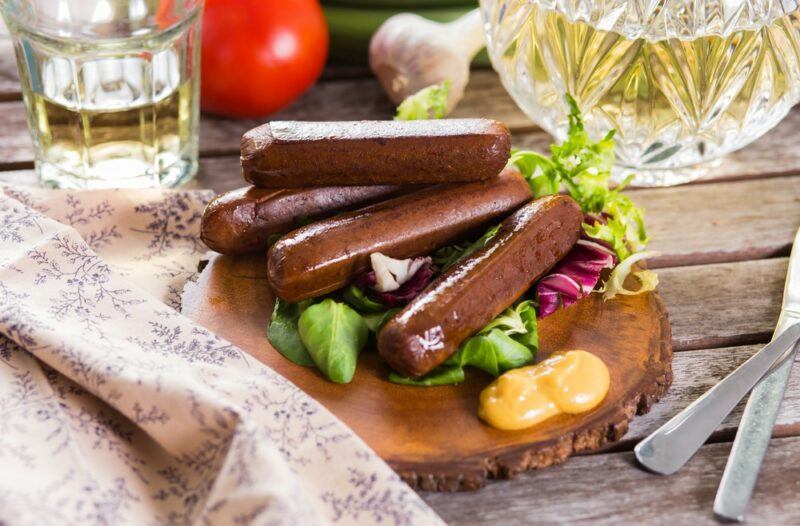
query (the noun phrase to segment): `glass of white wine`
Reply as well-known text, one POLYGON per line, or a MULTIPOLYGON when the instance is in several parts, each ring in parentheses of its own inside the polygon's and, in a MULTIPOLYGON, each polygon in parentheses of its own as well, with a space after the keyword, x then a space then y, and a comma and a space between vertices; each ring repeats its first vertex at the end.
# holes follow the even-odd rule
POLYGON ((491 60, 507 90, 529 117, 559 139, 565 139, 569 118, 563 95, 572 94, 583 112, 587 131, 597 139, 611 129, 616 129, 617 178, 636 172, 638 184, 663 185, 682 183, 706 174, 709 163, 753 141, 775 126, 800 99, 800 13, 797 0, 580 0, 481 0, 491 60))
POLYGON ((34 146, 36 171, 44 184, 55 187, 82 189, 87 188, 177 186, 191 179, 197 171, 200 25, 203 0, 0 0, 0 8, 13 38, 25 106, 34 146))

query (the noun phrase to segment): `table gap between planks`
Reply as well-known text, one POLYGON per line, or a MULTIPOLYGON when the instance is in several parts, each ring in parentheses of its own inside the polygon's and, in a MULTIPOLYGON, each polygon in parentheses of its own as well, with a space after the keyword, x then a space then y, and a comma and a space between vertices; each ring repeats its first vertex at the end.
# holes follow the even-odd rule
MULTIPOLYGON (((669 308, 673 331, 675 382, 666 396, 647 414, 634 420, 627 435, 610 449, 569 459, 564 465, 521 475, 513 481, 493 481, 476 493, 441 494, 423 493, 423 498, 452 524, 626 524, 713 524, 711 506, 742 408, 741 403, 681 473, 664 479, 636 469, 631 450, 635 444, 743 362, 768 341, 778 315, 792 237, 800 220, 800 109, 793 110, 777 128, 752 145, 725 158, 712 169, 708 179, 679 187, 631 190, 636 203, 645 207, 652 248, 660 253, 650 264, 659 269, 660 289, 669 308)), ((800 374, 793 374, 748 517, 751 524, 800 524, 800 387, 800 374)), ((386 119, 392 116, 392 107, 365 68, 331 66, 325 72, 321 81, 289 108, 270 119, 323 120, 386 119)), ((18 185, 36 185, 31 143, 27 128, 11 43, 0 29, 0 182, 18 185)), ((466 95, 452 117, 490 117, 506 122, 512 130, 515 147, 546 150, 552 140, 517 109, 491 70, 474 70, 466 95)), ((257 120, 230 120, 204 115, 201 120, 201 168, 194 186, 223 191, 243 185, 238 162, 240 134, 261 122, 257 120)))

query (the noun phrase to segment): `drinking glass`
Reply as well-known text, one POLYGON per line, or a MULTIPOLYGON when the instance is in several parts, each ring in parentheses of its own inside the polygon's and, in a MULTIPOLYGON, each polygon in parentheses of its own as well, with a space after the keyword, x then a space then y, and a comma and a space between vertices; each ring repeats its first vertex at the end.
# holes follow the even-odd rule
POLYGON ((55 187, 84 188, 177 186, 191 179, 197 171, 200 22, 204 0, 0 0, 0 9, 12 35, 29 127, 34 145, 36 171, 44 184, 55 187))
POLYGON ((490 57, 507 90, 528 117, 562 141, 568 128, 568 111, 564 94, 572 95, 583 112, 587 131, 596 139, 615 128, 617 163, 615 179, 636 172, 636 184, 663 185, 681 183, 705 174, 708 163, 750 143, 775 126, 800 99, 800 13, 797 0, 584 0, 576 2, 561 0, 481 0, 490 57))

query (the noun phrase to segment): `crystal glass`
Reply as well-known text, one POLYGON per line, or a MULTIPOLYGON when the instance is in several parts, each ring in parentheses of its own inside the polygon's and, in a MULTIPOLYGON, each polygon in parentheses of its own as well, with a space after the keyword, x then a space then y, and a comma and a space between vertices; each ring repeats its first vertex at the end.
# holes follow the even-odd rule
POLYGON ((54 187, 83 188, 176 186, 192 178, 197 170, 197 143, 200 24, 203 0, 0 0, 0 8, 13 38, 25 106, 35 151, 36 170, 42 182, 54 187))
POLYGON ((800 14, 796 0, 504 0, 481 0, 490 57, 508 92, 530 118, 561 141, 565 137, 568 124, 564 94, 571 93, 584 113, 587 129, 596 138, 616 128, 617 177, 636 172, 638 184, 663 185, 680 183, 703 175, 707 163, 744 146, 774 127, 800 98, 800 14))

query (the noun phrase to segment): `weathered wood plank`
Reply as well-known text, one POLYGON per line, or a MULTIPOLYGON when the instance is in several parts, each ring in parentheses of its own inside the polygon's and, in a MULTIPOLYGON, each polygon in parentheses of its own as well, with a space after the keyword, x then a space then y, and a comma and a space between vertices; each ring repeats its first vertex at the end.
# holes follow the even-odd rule
POLYGON ((0 169, 13 169, 33 166, 33 150, 32 141, 29 133, 24 106, 21 101, 0 103, 0 142, 0 169))
POLYGON ((320 77, 320 81, 365 78, 371 77, 372 73, 368 65, 364 64, 353 64, 342 62, 332 61, 330 59, 320 77))
MULTIPOLYGON (((712 505, 717 486, 728 455, 730 444, 708 444, 678 473, 670 477, 661 477, 647 473, 635 467, 632 453, 603 454, 574 458, 562 465, 537 472, 523 474, 515 480, 493 482, 477 494, 465 493, 451 494, 422 493, 423 498, 449 523, 462 525, 485 524, 501 524, 508 526, 535 524, 585 524, 594 526, 628 524, 644 524, 658 526, 717 524, 712 515, 712 505)), ((800 438, 772 439, 748 515, 748 525, 794 525, 800 523, 800 501, 796 498, 800 488, 800 438)))
MULTIPOLYGON (((673 366, 674 381, 668 392, 658 403, 653 405, 649 413, 634 419, 627 433, 617 448, 631 449, 634 444, 652 432, 683 409, 734 370, 763 346, 757 345, 681 352, 674 355, 673 366)), ((795 368, 779 413, 774 432, 774 436, 794 436, 800 434, 800 368, 795 368)), ((728 440, 732 439, 744 408, 743 400, 725 420, 711 438, 715 441, 728 440)))
POLYGON ((774 178, 685 186, 666 189, 650 189, 633 192, 631 196, 637 204, 645 208, 648 233, 652 239, 650 248, 663 254, 654 260, 651 266, 662 267, 746 260, 787 255, 800 222, 800 177, 780 177, 774 178))
POLYGON ((788 262, 787 257, 754 261, 662 269, 658 271, 660 283, 659 287, 668 306, 673 332, 673 346, 676 351, 758 343, 768 341, 779 314, 783 288, 788 262))

